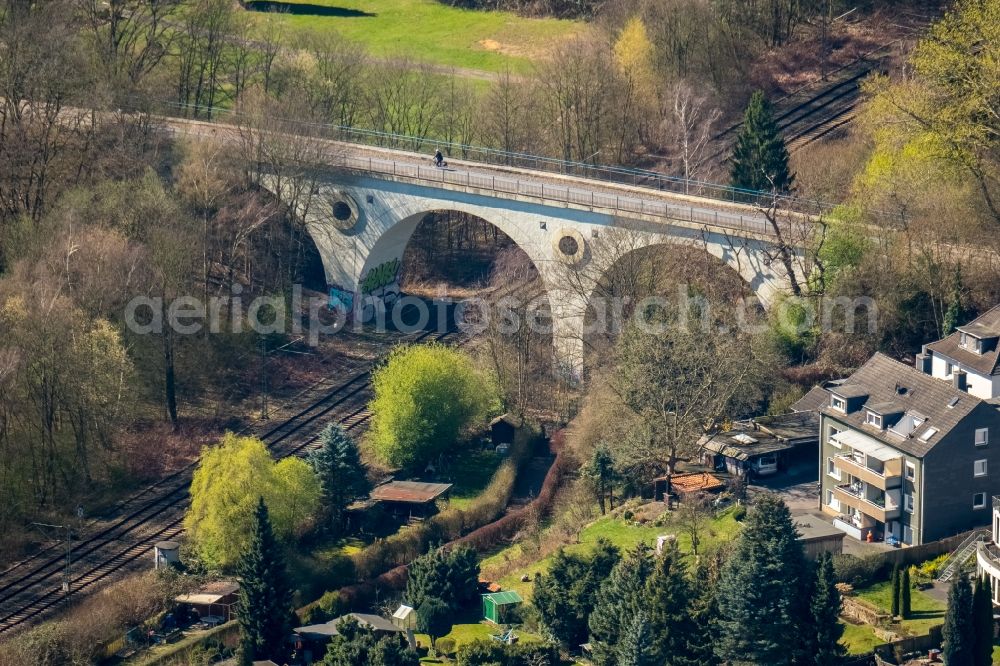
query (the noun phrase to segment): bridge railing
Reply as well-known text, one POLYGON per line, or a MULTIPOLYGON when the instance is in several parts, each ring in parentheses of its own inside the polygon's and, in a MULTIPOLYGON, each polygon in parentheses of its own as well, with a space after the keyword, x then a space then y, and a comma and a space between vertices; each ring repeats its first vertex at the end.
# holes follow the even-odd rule
MULTIPOLYGON (((491 165, 535 170, 711 199, 722 202, 766 206, 773 204, 787 210, 814 215, 827 214, 835 208, 836 204, 806 198, 745 189, 702 181, 671 176, 647 170, 566 160, 421 137, 416 137, 354 127, 280 118, 282 124, 295 129, 297 133, 351 143, 433 154, 434 150, 440 150, 449 156, 491 165)), ((242 119, 241 114, 233 109, 200 107, 196 109, 190 105, 164 101, 157 104, 167 114, 186 118, 201 113, 208 113, 217 121, 239 124, 242 119)))
MULTIPOLYGON (((458 186, 475 193, 487 192, 499 197, 531 197, 546 203, 574 204, 595 209, 605 209, 618 216, 638 215, 672 221, 686 222, 699 226, 713 226, 750 235, 772 237, 777 234, 763 214, 743 214, 734 210, 720 210, 704 205, 669 203, 661 198, 646 198, 639 195, 623 194, 616 191, 557 185, 546 181, 520 177, 516 174, 478 172, 457 168, 442 168, 410 160, 399 160, 354 154, 332 145, 309 155, 299 166, 313 168, 318 166, 344 168, 361 172, 414 180, 430 184, 458 186)), ((207 136, 225 140, 238 139, 217 134, 217 128, 208 123, 181 121, 169 127, 170 131, 190 136, 207 136)), ((807 239, 812 225, 803 219, 797 222, 785 215, 775 221, 786 239, 807 239)))
POLYGON ((663 201, 567 186, 558 186, 543 182, 460 170, 444 169, 388 159, 355 157, 343 155, 336 160, 346 168, 433 183, 440 183, 491 192, 501 196, 525 196, 555 202, 607 209, 620 213, 627 213, 731 229, 746 234, 765 236, 774 234, 768 223, 762 216, 753 216, 668 203, 663 201))

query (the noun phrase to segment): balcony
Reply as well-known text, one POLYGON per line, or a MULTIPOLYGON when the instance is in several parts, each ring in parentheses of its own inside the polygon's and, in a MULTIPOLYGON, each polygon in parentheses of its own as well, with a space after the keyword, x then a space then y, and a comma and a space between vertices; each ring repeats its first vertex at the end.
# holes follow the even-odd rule
POLYGON ((898 487, 902 481, 902 462, 899 458, 885 462, 881 472, 871 468, 861 463, 849 454, 834 456, 834 466, 873 486, 882 490, 898 487))
POLYGON ((979 571, 987 574, 993 579, 1000 580, 1000 550, 995 544, 987 542, 982 542, 977 545, 977 563, 979 571))
POLYGON ((840 501, 842 505, 850 506, 878 521, 883 522, 897 518, 901 515, 901 510, 898 506, 886 508, 884 497, 876 500, 865 498, 863 490, 858 490, 848 485, 840 485, 833 488, 834 497, 840 501))

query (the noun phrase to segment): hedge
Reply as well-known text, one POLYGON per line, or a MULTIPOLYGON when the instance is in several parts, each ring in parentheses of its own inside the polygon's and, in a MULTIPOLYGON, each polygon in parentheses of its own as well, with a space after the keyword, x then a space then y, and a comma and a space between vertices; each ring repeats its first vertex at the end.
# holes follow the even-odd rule
MULTIPOLYGON (((555 458, 543 481, 539 494, 531 503, 492 522, 481 526, 464 536, 450 540, 443 547, 449 548, 459 545, 466 545, 481 553, 494 548, 499 541, 512 538, 522 529, 532 515, 545 516, 551 511, 556 492, 566 476, 576 465, 566 450, 563 431, 557 431, 550 440, 550 450, 555 454, 555 458)), ((357 607, 373 599, 377 590, 403 590, 406 585, 408 568, 405 562, 369 580, 342 588, 339 592, 341 604, 350 607, 357 607)), ((495 507, 494 517, 504 510, 513 490, 513 478, 503 495, 503 503, 495 507)), ((517 454, 526 458, 529 451, 527 447, 517 454)), ((424 552, 413 554, 412 560, 424 552)), ((489 497, 489 490, 482 497, 489 497)), ((522 460, 517 463, 517 468, 522 464, 522 460)), ((495 481, 500 474, 499 469, 495 481)))

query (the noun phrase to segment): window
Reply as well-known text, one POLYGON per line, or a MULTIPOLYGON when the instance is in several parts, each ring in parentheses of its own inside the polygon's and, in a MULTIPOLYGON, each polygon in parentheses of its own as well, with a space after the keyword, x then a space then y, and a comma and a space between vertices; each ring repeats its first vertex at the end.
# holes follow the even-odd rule
POLYGON ((841 507, 838 499, 834 495, 832 490, 827 490, 827 496, 826 494, 827 501, 827 505, 833 509, 839 511, 841 507))
POLYGON ((845 400, 841 398, 836 396, 831 396, 831 403, 832 407, 842 412, 846 411, 846 404, 845 400))
POLYGON ((988 443, 988 428, 978 428, 975 432, 975 446, 986 446, 988 443))
POLYGON ((837 448, 842 448, 841 444, 833 439, 837 435, 842 432, 840 429, 830 426, 828 440, 831 445, 837 448))
POLYGON ((976 477, 987 476, 987 459, 982 459, 980 460, 976 460, 974 464, 974 476, 976 477))
POLYGON ((954 368, 952 363, 948 361, 945 365, 945 375, 948 376, 952 374, 954 368))
POLYGON ((912 494, 904 494, 903 498, 904 500, 904 508, 906 512, 913 513, 914 511, 914 499, 912 494))
POLYGON ((913 537, 912 528, 908 525, 903 525, 903 535, 902 540, 904 544, 912 545, 913 541, 913 537))
POLYGON ((915 475, 916 469, 914 464, 906 461, 905 466, 905 475, 906 479, 911 480, 915 480, 915 475))
POLYGON ((882 429, 882 416, 869 411, 866 418, 866 423, 877 427, 882 429))
POLYGON ((832 477, 838 480, 841 480, 841 473, 839 469, 835 467, 834 462, 832 457, 827 457, 827 474, 832 477))
POLYGON ((935 427, 930 427, 922 433, 919 438, 923 442, 928 442, 938 431, 935 427))
POLYGON ((980 509, 985 508, 986 504, 986 493, 982 492, 974 494, 973 499, 973 509, 980 509))

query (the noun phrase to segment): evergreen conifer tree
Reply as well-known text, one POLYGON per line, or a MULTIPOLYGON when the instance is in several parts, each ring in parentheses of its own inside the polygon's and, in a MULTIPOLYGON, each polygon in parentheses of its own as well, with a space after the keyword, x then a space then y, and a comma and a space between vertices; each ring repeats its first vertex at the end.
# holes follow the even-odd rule
POLYGON ((957 266, 955 270, 951 292, 950 291, 948 306, 944 314, 942 321, 942 335, 947 336, 954 332, 958 326, 962 325, 967 318, 968 314, 963 306, 964 294, 965 289, 963 285, 963 281, 961 271, 961 267, 957 266))
POLYGON ((320 481, 324 506, 329 519, 329 526, 337 533, 343 529, 347 507, 355 500, 365 497, 371 489, 371 485, 367 478, 365 466, 361 462, 357 445, 346 433, 339 424, 329 424, 320 435, 320 447, 310 457, 310 461, 320 481))
POLYGON ((981 577, 976 580, 973 597, 973 623, 975 635, 974 660, 974 666, 988 666, 992 665, 993 635, 993 608, 990 585, 986 579, 981 577))
POLYGON ((788 508, 781 499, 772 494, 762 494, 757 497, 722 569, 718 586, 718 633, 716 643, 716 655, 722 660, 784 666, 806 662, 811 658, 807 645, 796 646, 788 640, 790 636, 815 636, 810 609, 812 578, 788 508))
POLYGON ((891 614, 894 618, 900 615, 900 593, 901 585, 900 570, 898 564, 893 566, 891 576, 891 614))
POLYGON ((409 605, 415 608, 419 607, 427 598, 439 599, 448 605, 451 610, 456 610, 476 597, 478 590, 479 564, 475 551, 465 546, 461 546, 448 551, 437 547, 413 561, 409 566, 406 590, 406 598, 409 605))
POLYGON ((945 663, 949 666, 975 666, 974 656, 976 639, 973 618, 973 593, 968 576, 964 571, 959 574, 949 591, 947 609, 943 629, 943 655, 945 663))
POLYGON ((700 561, 695 569, 692 588, 694 593, 690 601, 691 617, 694 626, 688 637, 688 643, 683 653, 687 660, 682 662, 679 659, 675 666, 701 666, 714 663, 714 631, 713 624, 718 612, 716 596, 716 589, 718 582, 718 567, 710 567, 706 561, 700 561))
POLYGON ((577 555, 569 555, 560 549, 554 557, 548 571, 543 575, 536 576, 533 593, 533 603, 547 632, 565 647, 575 647, 586 641, 588 636, 588 619, 593 610, 600 585, 605 581, 620 558, 620 553, 610 542, 603 538, 599 540, 589 561, 577 555))
POLYGON ((758 191, 786 193, 790 190, 794 178, 789 169, 789 154, 775 122, 769 104, 761 91, 755 91, 752 96, 745 112, 743 123, 736 141, 731 159, 731 178, 734 187, 758 191))
POLYGON ((427 553, 419 557, 409 564, 405 597, 408 605, 417 609, 426 599, 431 598, 448 601, 454 597, 449 576, 449 569, 446 552, 437 548, 433 548, 427 553))
POLYGON ((688 649, 695 627, 691 612, 690 602, 692 591, 681 552, 675 542, 670 542, 654 563, 653 572, 648 581, 646 593, 647 599, 646 604, 649 628, 652 634, 652 648, 658 664, 669 666, 687 666, 689 659, 688 649))
POLYGON ((616 564, 610 575, 600 587, 594 609, 589 619, 589 624, 592 640, 594 660, 600 666, 608 666, 615 663, 617 645, 622 636, 622 628, 627 626, 645 606, 646 598, 646 586, 653 569, 653 562, 650 548, 644 544, 639 544, 622 560, 616 564))
POLYGON ((417 630, 429 635, 432 647, 437 639, 449 633, 452 628, 452 611, 444 601, 429 596, 416 608, 417 630))
POLYGON ((614 510, 614 484, 617 478, 614 460, 607 446, 602 442, 595 449, 591 459, 581 472, 589 480, 599 504, 602 516, 606 514, 606 501, 610 502, 610 508, 614 510))
POLYGON ((615 666, 661 666, 664 662, 657 658, 653 646, 654 632, 651 627, 645 612, 639 611, 630 622, 627 629, 623 634, 619 642, 616 652, 615 666))
POLYGON ((909 569, 907 566, 902 569, 900 580, 900 614, 903 619, 909 619, 912 611, 911 604, 911 589, 909 569))
POLYGON ((844 630, 843 626, 839 621, 841 606, 841 596, 837 589, 832 557, 827 553, 823 553, 817 564, 816 582, 814 590, 811 611, 816 634, 813 662, 816 666, 832 666, 839 663, 845 652, 844 647, 839 642, 844 630))
POLYGON ((241 582, 236 614, 240 629, 240 658, 243 663, 269 659, 280 662, 286 652, 286 641, 291 625, 291 594, 283 553, 272 531, 267 508, 261 497, 254 515, 253 529, 247 549, 239 561, 237 569, 241 582))
POLYGON ((327 646, 326 654, 320 666, 356 666, 361 663, 370 666, 419 666, 419 657, 415 651, 408 647, 401 634, 397 633, 379 638, 371 629, 362 627, 352 618, 348 618, 337 624, 338 635, 333 637, 327 646))

